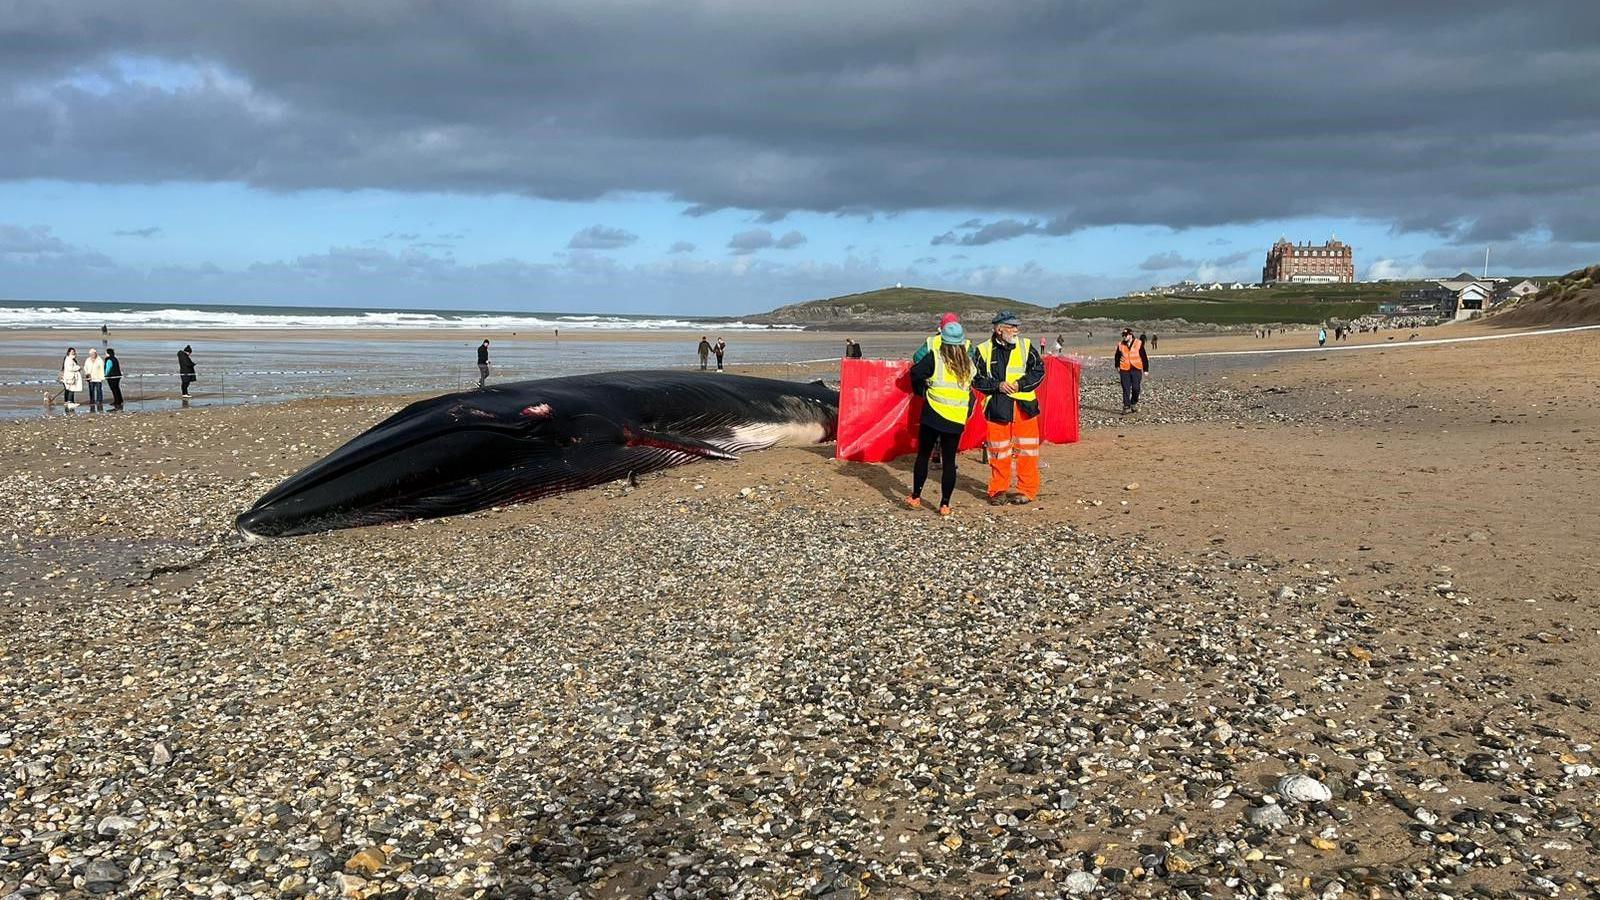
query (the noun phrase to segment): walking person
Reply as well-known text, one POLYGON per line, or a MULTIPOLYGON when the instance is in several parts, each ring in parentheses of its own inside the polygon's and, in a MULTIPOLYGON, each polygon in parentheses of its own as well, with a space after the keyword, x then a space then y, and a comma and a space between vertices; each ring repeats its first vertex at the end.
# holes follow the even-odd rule
POLYGON ((851 358, 859 359, 863 358, 863 351, 859 341, 852 340, 851 343, 850 350, 851 358))
POLYGON ((726 343, 724 339, 720 337, 712 347, 716 360, 716 370, 721 373, 724 368, 724 355, 726 351, 726 343))
POLYGON ((1158 346, 1158 335, 1151 335, 1150 342, 1150 350, 1153 351, 1157 350, 1158 346))
POLYGON ((922 492, 928 476, 932 454, 937 448, 941 463, 941 497, 938 509, 939 516, 948 517, 951 513, 950 504, 957 478, 957 461, 960 439, 975 401, 972 391, 975 366, 963 327, 957 320, 941 325, 939 332, 924 343, 927 351, 916 358, 909 372, 913 390, 925 400, 919 428, 916 460, 914 464, 912 490, 905 503, 912 509, 922 508, 922 492))
POLYGON ((1054 354, 1059 355, 1063 352, 1064 344, 1063 335, 1058 334, 1054 341, 1054 354))
POLYGON ((489 353, 490 341, 486 338, 477 349, 477 365, 480 375, 478 389, 485 388, 486 381, 490 374, 490 360, 489 353))
POLYGON ((1120 340, 1114 352, 1113 361, 1121 382, 1123 398, 1123 414, 1135 412, 1142 388, 1142 377, 1149 367, 1148 357, 1141 340, 1135 337, 1131 327, 1124 327, 1120 340))
POLYGON ((104 404, 105 363, 96 348, 91 347, 82 365, 82 369, 87 388, 89 402, 92 408, 99 408, 104 404))
POLYGON ((1327 339, 1327 332, 1325 327, 1319 326, 1317 337, 1317 340, 1319 347, 1325 346, 1327 339))
POLYGON ((700 370, 705 371, 708 367, 708 361, 712 346, 706 336, 702 336, 698 346, 698 354, 700 365, 700 370))
POLYGON ((1044 376, 1044 365, 1039 353, 1026 338, 1020 337, 1020 318, 1003 310, 992 319, 993 332, 990 338, 977 346, 972 353, 978 368, 973 380, 973 388, 986 396, 987 446, 991 470, 987 493, 990 504, 998 506, 1006 502, 1012 479, 1013 459, 1015 463, 1017 493, 1009 498, 1011 503, 1022 505, 1036 501, 1039 491, 1040 410, 1036 391, 1044 376))
POLYGON ((60 380, 63 385, 64 405, 66 409, 73 409, 79 406, 76 400, 76 393, 84 389, 82 368, 77 358, 75 347, 68 347, 64 356, 61 367, 60 380))
POLYGON ((120 383, 124 374, 120 361, 116 356, 113 348, 107 348, 105 355, 105 380, 111 391, 113 409, 121 409, 124 404, 120 383))
POLYGON ((181 396, 186 398, 190 396, 189 389, 190 385, 197 380, 196 375, 196 368, 192 358, 192 349, 191 345, 186 345, 177 355, 177 359, 180 378, 180 386, 181 396))

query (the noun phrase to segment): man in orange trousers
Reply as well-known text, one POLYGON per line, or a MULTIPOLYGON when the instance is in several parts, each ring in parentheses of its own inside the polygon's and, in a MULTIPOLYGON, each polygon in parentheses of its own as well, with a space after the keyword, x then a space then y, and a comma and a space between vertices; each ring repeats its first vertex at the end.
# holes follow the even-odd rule
POLYGON ((1036 392, 1044 377, 1044 365, 1038 349, 1028 340, 1019 336, 1021 323, 1018 317, 1008 312, 1001 312, 992 319, 993 331, 991 338, 972 349, 976 370, 972 386, 985 396, 987 443, 991 472, 987 493, 992 506, 1005 504, 1012 480, 1014 461, 1017 493, 1008 502, 1021 505, 1036 501, 1039 491, 1040 410, 1036 392))

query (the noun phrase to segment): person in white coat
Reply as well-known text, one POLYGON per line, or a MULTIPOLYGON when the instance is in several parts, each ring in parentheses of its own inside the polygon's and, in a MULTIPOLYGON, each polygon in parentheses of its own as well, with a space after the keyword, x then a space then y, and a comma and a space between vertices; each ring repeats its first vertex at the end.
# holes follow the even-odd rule
POLYGON ((104 399, 105 365, 104 358, 100 356, 97 349, 91 348, 82 364, 83 376, 87 386, 89 403, 96 408, 103 406, 104 399))
POLYGON ((75 400, 76 392, 83 390, 84 385, 82 369, 77 358, 75 347, 68 347, 61 366, 60 380, 64 388, 65 407, 70 409, 75 408, 79 405, 75 400))

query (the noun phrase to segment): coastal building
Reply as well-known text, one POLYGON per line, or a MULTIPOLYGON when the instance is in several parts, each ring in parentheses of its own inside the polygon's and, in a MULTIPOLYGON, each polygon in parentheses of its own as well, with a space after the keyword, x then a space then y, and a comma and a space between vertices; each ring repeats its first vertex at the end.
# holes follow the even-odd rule
POLYGON ((1466 320, 1507 300, 1538 292, 1539 284, 1525 278, 1515 283, 1500 277, 1482 278, 1463 272, 1452 278, 1436 280, 1418 288, 1402 291, 1396 312, 1426 315, 1448 320, 1466 320))
POLYGON ((1295 244, 1281 237, 1268 252, 1262 278, 1262 284, 1299 283, 1351 283, 1355 281, 1352 246, 1335 239, 1316 246, 1306 242, 1295 244))

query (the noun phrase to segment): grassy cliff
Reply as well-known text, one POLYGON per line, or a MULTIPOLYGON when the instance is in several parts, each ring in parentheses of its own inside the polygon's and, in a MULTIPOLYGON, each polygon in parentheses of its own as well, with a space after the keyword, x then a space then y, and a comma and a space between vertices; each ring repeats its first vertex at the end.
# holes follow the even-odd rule
POLYGON ((1007 309, 1032 320, 1051 317, 1050 309, 1011 299, 915 287, 895 287, 787 305, 763 314, 744 317, 746 321, 773 324, 802 324, 820 327, 838 326, 887 328, 891 327, 930 328, 940 314, 954 311, 965 321, 986 320, 998 310, 1007 309))
POLYGON ((1508 304, 1491 314, 1490 321, 1496 325, 1512 327, 1564 326, 1600 324, 1600 265, 1573 271, 1546 284, 1537 294, 1508 304))

